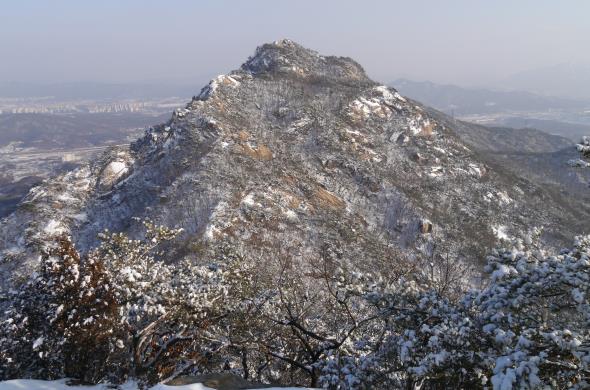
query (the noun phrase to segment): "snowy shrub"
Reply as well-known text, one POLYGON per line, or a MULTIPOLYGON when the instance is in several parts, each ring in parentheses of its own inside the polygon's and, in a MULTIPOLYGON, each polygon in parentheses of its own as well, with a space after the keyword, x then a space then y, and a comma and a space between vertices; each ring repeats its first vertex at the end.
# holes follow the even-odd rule
POLYGON ((496 251, 489 259, 488 270, 491 274, 489 285, 482 290, 469 292, 457 303, 450 302, 433 291, 422 291, 411 288, 411 284, 401 283, 396 286, 375 285, 364 293, 368 301, 381 308, 381 324, 352 343, 361 347, 336 361, 332 358, 324 362, 322 381, 327 387, 344 388, 487 388, 499 390, 517 388, 585 388, 589 387, 590 341, 590 309, 588 302, 590 283, 590 236, 577 238, 573 249, 549 256, 542 256, 538 250, 522 250, 496 251), (370 334, 378 334, 379 338, 371 340, 370 334))
POLYGON ((572 249, 553 254, 544 252, 534 244, 537 231, 517 242, 514 249, 493 251, 488 258, 488 285, 455 298, 416 274, 393 270, 371 273, 357 271, 338 249, 325 245, 317 253, 297 258, 277 249, 276 261, 258 262, 255 256, 247 258, 229 244, 214 249, 216 264, 201 265, 186 261, 168 264, 159 260, 161 243, 172 239, 180 232, 145 222, 146 232, 143 240, 132 240, 122 234, 103 232, 103 245, 81 257, 68 238, 61 238, 57 248, 43 256, 41 269, 19 290, 11 292, 11 304, 1 321, 0 372, 2 378, 25 377, 54 378, 69 376, 88 382, 120 382, 132 376, 148 384, 181 374, 232 370, 245 378, 270 383, 315 386, 333 389, 408 388, 412 389, 480 388, 499 390, 515 388, 588 388, 590 372, 590 236, 577 238, 572 249))
POLYGON ((590 162, 587 160, 590 160, 590 136, 584 136, 579 144, 576 144, 576 148, 582 157, 578 159, 573 159, 568 161, 568 164, 573 167, 578 167, 585 168, 590 167, 590 162))
POLYGON ((590 137, 588 136, 584 136, 579 144, 576 145, 577 150, 581 153, 582 156, 586 158, 590 158, 590 137))
POLYGON ((0 371, 3 378, 18 377, 22 375, 44 378, 59 378, 66 375, 67 347, 67 339, 65 334, 67 323, 71 321, 68 311, 75 316, 74 307, 80 295, 80 258, 69 239, 63 237, 59 242, 59 247, 43 255, 39 272, 32 275, 29 281, 18 291, 11 291, 11 305, 5 313, 2 324, 2 335, 0 352, 2 360, 0 371))
POLYGON ((101 235, 102 245, 81 258, 68 237, 61 238, 58 247, 43 256, 40 271, 18 291, 13 292, 12 303, 2 324, 3 337, 0 341, 1 378, 24 377, 47 378, 71 377, 93 383, 105 380, 120 382, 130 376, 152 382, 171 375, 177 370, 198 364, 208 352, 199 341, 199 333, 209 327, 213 317, 218 315, 216 302, 224 297, 221 270, 208 266, 199 266, 188 263, 169 265, 157 259, 160 254, 157 249, 161 243, 173 239, 179 232, 145 221, 146 232, 144 240, 132 240, 122 234, 105 232, 101 235))

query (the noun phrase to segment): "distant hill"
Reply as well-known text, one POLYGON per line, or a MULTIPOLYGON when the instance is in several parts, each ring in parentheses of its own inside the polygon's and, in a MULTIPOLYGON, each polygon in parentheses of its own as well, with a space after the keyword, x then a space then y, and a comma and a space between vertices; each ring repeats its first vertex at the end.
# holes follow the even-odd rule
MULTIPOLYGON (((491 166, 500 167, 516 175, 533 181, 555 196, 559 196, 566 188, 569 194, 585 198, 588 202, 588 195, 587 184, 590 180, 590 173, 586 170, 572 170, 565 162, 569 160, 578 158, 578 153, 569 139, 558 135, 553 135, 537 129, 529 128, 496 127, 484 126, 462 121, 456 119, 453 129, 463 142, 478 153, 479 157, 491 166)), ((428 109, 430 115, 439 120, 445 118, 440 113, 432 109, 428 109)))
POLYGON ((169 112, 158 116, 139 113, 108 113, 82 114, 66 115, 36 114, 8 114, 0 115, 0 148, 15 142, 21 148, 35 148, 44 150, 51 149, 67 149, 126 143, 130 141, 128 137, 154 122, 169 117, 169 112))
POLYGON ((195 91, 199 90, 199 86, 206 80, 198 80, 197 82, 180 85, 174 84, 144 83, 111 83, 89 82, 77 82, 42 84, 18 82, 0 83, 0 98, 21 98, 44 97, 52 97, 58 100, 99 99, 139 99, 168 97, 172 96, 190 98, 195 91))
POLYGON ((555 65, 523 71, 514 74, 502 81, 502 85, 511 88, 527 90, 542 94, 557 96, 564 96, 584 100, 590 100, 590 64, 572 63, 564 63, 555 65))
POLYGON ((428 81, 413 81, 405 79, 399 79, 389 83, 403 95, 408 96, 425 104, 450 114, 462 115, 506 112, 560 110, 567 109, 581 109, 590 105, 584 101, 544 96, 522 91, 497 91, 486 89, 465 88, 453 85, 446 85, 438 84, 428 81))
POLYGON ((590 135, 590 124, 573 123, 549 119, 539 119, 527 117, 526 118, 515 116, 508 116, 495 121, 494 120, 493 126, 504 126, 514 128, 530 128, 537 129, 550 134, 557 134, 568 138, 576 142, 580 140, 582 136, 590 135))

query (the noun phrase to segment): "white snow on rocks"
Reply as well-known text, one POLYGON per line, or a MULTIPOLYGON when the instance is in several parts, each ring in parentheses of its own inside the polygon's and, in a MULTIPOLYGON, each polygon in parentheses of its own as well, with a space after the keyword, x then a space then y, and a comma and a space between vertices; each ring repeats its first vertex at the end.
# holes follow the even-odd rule
POLYGON ((285 211, 284 210, 285 217, 291 222, 297 222, 299 219, 297 213, 294 211, 289 209, 285 211))
POLYGON ((488 192, 485 196, 484 194, 484 199, 488 202, 494 201, 503 206, 510 205, 513 201, 508 195, 505 191, 499 191, 494 193, 490 192, 488 192))
POLYGON ((227 227, 231 222, 226 220, 224 217, 228 208, 228 204, 222 201, 218 203, 212 212, 210 216, 210 221, 217 220, 219 226, 210 222, 205 230, 204 236, 207 240, 211 241, 215 240, 217 235, 221 233, 221 230, 227 227))
POLYGON ((578 152, 582 153, 586 153, 590 152, 590 137, 588 136, 583 136, 582 139, 581 143, 576 145, 578 152))
POLYGON ((43 343, 44 341, 44 337, 40 337, 36 339, 33 344, 33 350, 37 350, 43 343))
POLYGON ((511 275, 516 274, 517 274, 516 270, 512 267, 508 266, 504 264, 502 264, 498 266, 498 267, 491 275, 491 277, 492 281, 496 281, 504 278, 511 275))
POLYGON ((215 235, 219 233, 219 229, 214 225, 212 224, 208 226, 207 226, 204 236, 207 240, 212 241, 215 239, 215 235))
POLYGON ((361 96, 354 100, 349 105, 349 115, 354 119, 365 119, 371 116, 377 116, 378 118, 385 119, 389 118, 392 114, 392 107, 399 109, 401 109, 400 101, 405 102, 404 98, 396 92, 392 93, 386 86, 377 86, 371 90, 370 97, 365 97, 361 96))
POLYGON ((572 159, 568 161, 568 165, 572 167, 575 167, 586 168, 590 167, 590 162, 585 161, 581 159, 572 159))
POLYGON ((444 174, 444 170, 442 166, 434 166, 430 168, 430 172, 428 175, 431 177, 439 177, 443 175, 444 174))
POLYGON ((494 233, 498 239, 510 241, 511 239, 507 232, 507 227, 502 225, 496 225, 498 226, 493 226, 492 229, 494 233))
POLYGON ((255 193, 251 192, 245 196, 242 200, 242 203, 247 206, 252 207, 256 205, 257 206, 261 206, 260 204, 256 204, 254 200, 254 194, 255 193))
POLYGON ((119 152, 103 169, 99 177, 99 186, 102 191, 108 191, 128 174, 133 160, 129 154, 125 152, 119 152))
POLYGON ((474 176, 481 178, 483 175, 482 169, 476 164, 471 163, 467 166, 469 167, 469 172, 474 176))
POLYGON ((61 222, 53 219, 51 219, 46 225, 43 231, 49 236, 57 236, 61 234, 66 231, 65 227, 63 226, 61 222))
POLYGON ((307 116, 303 116, 303 117, 295 121, 291 124, 287 130, 287 132, 291 132, 305 127, 309 125, 313 122, 311 118, 307 116))
POLYGON ((409 121, 408 126, 413 135, 417 135, 420 134, 427 128, 431 125, 430 121, 427 119, 423 120, 422 116, 419 115, 415 118, 413 118, 409 121))
POLYGON ((500 191, 496 193, 498 200, 501 205, 507 205, 513 202, 512 201, 512 200, 505 191, 500 191))
POLYGON ((128 169, 127 165, 125 161, 114 161, 110 163, 109 163, 105 169, 105 172, 112 175, 113 177, 118 178, 120 177, 128 171, 128 169))
POLYGON ((389 103, 393 103, 394 100, 399 100, 406 103, 406 99, 401 96, 397 91, 393 93, 391 93, 390 89, 387 87, 382 85, 374 88, 373 91, 380 93, 383 97, 385 101, 389 103))
POLYGON ((201 92, 198 97, 199 99, 206 100, 210 98, 221 85, 229 86, 234 88, 240 85, 239 76, 235 75, 219 75, 211 81, 201 92))

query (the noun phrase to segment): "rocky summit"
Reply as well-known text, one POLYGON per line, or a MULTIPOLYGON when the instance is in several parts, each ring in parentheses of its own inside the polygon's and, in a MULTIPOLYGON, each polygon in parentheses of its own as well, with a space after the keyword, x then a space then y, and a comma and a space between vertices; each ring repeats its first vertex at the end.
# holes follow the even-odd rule
POLYGON ((470 125, 457 122, 371 80, 356 61, 343 57, 324 56, 286 39, 260 46, 239 69, 215 78, 183 108, 176 110, 168 122, 151 127, 129 147, 113 149, 85 166, 50 180, 33 189, 13 213, 0 224, 0 269, 5 289, 36 268, 42 251, 63 234, 69 234, 82 252, 97 245, 97 235, 105 229, 138 236, 143 218, 184 231, 166 248, 166 257, 171 263, 185 257, 197 261, 214 258, 222 246, 229 244, 245 257, 263 263, 274 258, 311 258, 327 250, 334 252, 341 261, 357 269, 386 272, 393 261, 433 268, 451 256, 478 271, 486 252, 492 247, 510 244, 537 228, 543 228, 542 240, 559 247, 590 226, 589 211, 564 193, 557 193, 525 171, 496 163, 462 139, 470 134, 470 125))

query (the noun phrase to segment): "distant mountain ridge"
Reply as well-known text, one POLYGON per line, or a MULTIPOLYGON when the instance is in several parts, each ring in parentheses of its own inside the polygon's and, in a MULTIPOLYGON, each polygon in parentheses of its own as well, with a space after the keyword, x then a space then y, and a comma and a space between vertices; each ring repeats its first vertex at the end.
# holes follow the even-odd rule
POLYGON ((507 87, 527 90, 542 94, 557 96, 565 96, 586 101, 590 100, 590 63, 585 63, 565 62, 559 64, 518 72, 504 79, 501 83, 507 87))
POLYGON ((403 94, 449 114, 453 112, 457 115, 462 115, 504 112, 533 111, 540 111, 560 109, 581 109, 590 106, 588 101, 545 96, 523 91, 497 91, 480 88, 465 88, 453 85, 438 84, 428 81, 414 81, 406 79, 399 79, 388 83, 403 94))
POLYGON ((171 97, 173 96, 190 98, 202 83, 198 81, 197 82, 180 85, 161 83, 122 83, 88 82, 39 83, 11 82, 0 83, 0 98, 18 98, 49 97, 59 100, 92 99, 112 99, 133 98, 138 99, 171 97))

